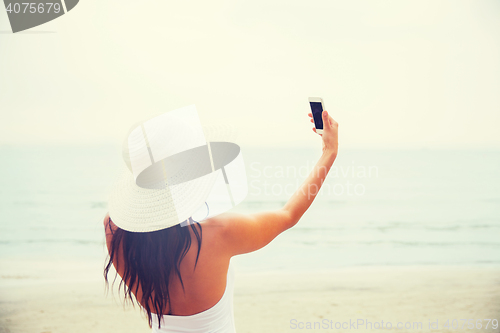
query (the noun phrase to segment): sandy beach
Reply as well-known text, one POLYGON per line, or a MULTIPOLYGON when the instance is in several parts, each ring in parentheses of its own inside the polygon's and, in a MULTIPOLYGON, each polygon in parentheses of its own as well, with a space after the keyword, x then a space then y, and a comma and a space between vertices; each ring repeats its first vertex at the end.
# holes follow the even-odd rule
MULTIPOLYGON (((236 265, 235 308, 237 333, 306 331, 311 332, 344 332, 349 331, 374 332, 383 327, 387 330, 389 321, 394 331, 402 332, 449 332, 457 330, 444 328, 447 319, 452 326, 454 318, 461 331, 472 331, 466 328, 461 329, 464 322, 460 319, 469 319, 477 325, 477 319, 482 319, 482 332, 500 332, 490 326, 486 329, 486 319, 500 319, 500 268, 488 267, 436 266, 366 267, 345 268, 327 271, 294 273, 277 272, 269 273, 241 273, 236 265), (428 329, 431 322, 434 329, 428 329)), ((125 306, 119 301, 117 295, 105 294, 97 263, 67 265, 65 272, 54 277, 54 271, 46 272, 50 279, 41 274, 37 277, 27 275, 29 266, 18 270, 18 274, 7 274, 1 276, 0 295, 0 332, 35 332, 42 333, 75 332, 150 332, 147 322, 137 307, 125 306)))

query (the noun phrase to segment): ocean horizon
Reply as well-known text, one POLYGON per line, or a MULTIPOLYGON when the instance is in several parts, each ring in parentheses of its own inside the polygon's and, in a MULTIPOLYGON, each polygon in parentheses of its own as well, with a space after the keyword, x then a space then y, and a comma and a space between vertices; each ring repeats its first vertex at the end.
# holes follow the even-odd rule
MULTIPOLYGON (((500 175, 500 150, 488 150, 395 150, 341 150, 316 200, 297 225, 280 235, 265 248, 235 258, 241 270, 258 272, 275 271, 317 270, 370 265, 500 265, 500 175)), ((0 261, 8 262, 51 261, 104 261, 105 253, 102 221, 107 211, 107 195, 122 163, 120 147, 110 145, 92 146, 0 146, 0 158, 3 162, 0 167, 0 261)), ((248 178, 249 192, 247 198, 233 210, 243 214, 280 208, 306 177, 321 153, 319 148, 241 148, 248 178)), ((0 275, 9 276, 14 273, 3 271, 0 275)))

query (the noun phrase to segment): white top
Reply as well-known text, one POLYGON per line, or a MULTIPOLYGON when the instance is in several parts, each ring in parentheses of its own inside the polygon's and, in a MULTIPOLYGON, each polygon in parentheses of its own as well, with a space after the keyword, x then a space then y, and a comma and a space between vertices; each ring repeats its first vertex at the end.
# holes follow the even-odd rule
POLYGON ((227 276, 226 288, 222 297, 214 306, 202 312, 192 315, 185 316, 167 315, 163 315, 160 329, 158 329, 158 318, 153 314, 152 319, 153 333, 167 332, 186 333, 235 333, 234 313, 233 304, 234 278, 234 270, 230 261, 227 276))

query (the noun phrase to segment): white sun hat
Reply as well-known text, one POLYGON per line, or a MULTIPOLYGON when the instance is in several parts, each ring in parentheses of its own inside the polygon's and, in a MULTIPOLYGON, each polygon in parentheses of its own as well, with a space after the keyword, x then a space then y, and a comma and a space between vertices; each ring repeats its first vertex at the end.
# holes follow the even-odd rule
POLYGON ((122 229, 133 232, 149 232, 164 229, 178 224, 187 225, 189 219, 199 222, 227 211, 245 199, 248 192, 246 172, 240 148, 236 143, 221 141, 207 142, 194 104, 159 115, 134 125, 129 132, 123 144, 123 157, 126 165, 114 185, 108 198, 109 215, 114 224, 122 229))

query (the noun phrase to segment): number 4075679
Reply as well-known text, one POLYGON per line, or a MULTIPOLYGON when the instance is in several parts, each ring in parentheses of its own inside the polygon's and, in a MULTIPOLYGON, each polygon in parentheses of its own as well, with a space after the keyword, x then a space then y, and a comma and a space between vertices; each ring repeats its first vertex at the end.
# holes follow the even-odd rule
POLYGON ((61 5, 58 3, 9 3, 6 9, 8 13, 29 13, 33 14, 38 13, 51 13, 49 12, 58 13, 61 11, 61 5))
POLYGON ((487 328, 498 329, 498 320, 496 319, 454 319, 452 320, 448 319, 445 323, 443 327, 450 329, 489 329, 487 328), (461 321, 461 326, 460 324, 461 321))

